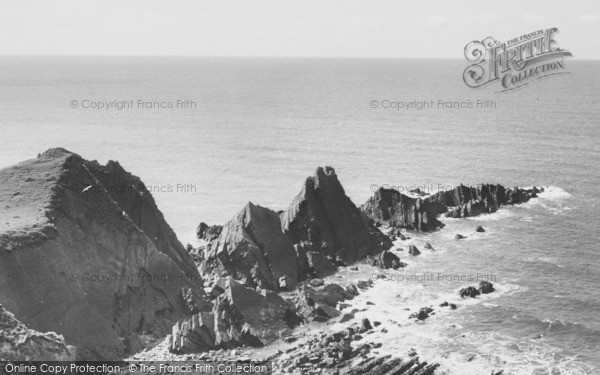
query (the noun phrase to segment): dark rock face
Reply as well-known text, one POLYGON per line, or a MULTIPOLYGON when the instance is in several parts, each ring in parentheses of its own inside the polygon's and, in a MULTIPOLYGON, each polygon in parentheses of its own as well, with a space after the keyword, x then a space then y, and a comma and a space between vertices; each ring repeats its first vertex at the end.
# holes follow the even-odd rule
POLYGON ((480 283, 478 291, 482 294, 487 294, 491 293, 495 291, 495 289, 492 283, 485 281, 480 281, 480 283))
MULTIPOLYGON (((275 290, 279 290, 281 277, 286 277, 286 289, 294 288, 299 279, 299 264, 298 257, 292 244, 282 232, 279 215, 274 211, 254 204, 248 203, 234 218, 225 224, 219 237, 211 243, 207 250, 202 268, 203 275, 216 272, 221 275, 229 275, 249 286, 275 290)), ((303 265, 306 269, 309 265, 303 265)))
POLYGON ((409 248, 409 254, 416 256, 416 255, 420 255, 421 253, 415 245, 410 245, 409 248))
POLYGON ((476 288, 472 286, 471 286, 464 288, 459 291, 459 295, 463 298, 467 297, 474 298, 479 295, 480 295, 480 291, 476 288))
POLYGON ((449 307, 453 310, 456 310, 457 309, 457 305, 452 303, 444 302, 441 305, 440 303, 440 307, 449 307))
POLYGON ((224 348, 232 348, 245 345, 259 347, 265 342, 273 341, 281 335, 289 332, 295 318, 298 322, 293 305, 285 300, 273 291, 266 290, 261 293, 246 287, 231 278, 226 278, 224 282, 224 292, 216 298, 212 312, 201 312, 187 319, 182 320, 173 325, 170 343, 170 350, 175 353, 191 353, 224 348))
POLYGON ((31 160, 0 171, 0 206, 9 208, 0 213, 21 217, 7 228, 0 229, 0 254, 11 248, 11 256, 0 256, 0 273, 4 280, 0 285, 0 301, 24 323, 34 330, 58 332, 64 336, 66 342, 77 346, 77 359, 121 359, 125 354, 141 350, 139 335, 147 335, 157 339, 165 336, 170 326, 179 319, 189 316, 205 304, 201 280, 193 266, 187 264, 189 256, 164 221, 148 192, 136 184, 139 180, 123 171, 114 163, 101 167, 63 149, 52 149, 31 160), (131 183, 136 186, 123 192, 104 183, 123 185, 131 183), (16 194, 20 199, 8 199, 16 194))
POLYGON ((468 187, 461 184, 451 190, 439 192, 431 197, 432 202, 437 202, 449 207, 454 207, 446 213, 446 216, 456 218, 477 216, 484 213, 495 213, 500 206, 524 203, 537 196, 535 188, 530 190, 521 188, 507 189, 501 185, 486 184, 482 184, 477 187, 468 187))
MULTIPOLYGON (((198 278, 199 274, 189 253, 179 241, 174 232, 165 220, 163 215, 158 208, 150 192, 139 178, 124 170, 117 161, 109 161, 105 167, 94 161, 86 164, 89 171, 98 179, 100 183, 129 217, 148 237, 155 245, 158 250, 167 255, 191 278, 198 278)), ((86 188, 82 185, 81 189, 86 188)))
POLYGON ((359 210, 346 195, 344 190, 332 167, 326 168, 318 168, 314 176, 307 178, 301 191, 288 208, 281 214, 283 231, 293 244, 308 243, 313 250, 330 256, 334 259, 338 257, 347 264, 389 248, 393 244, 375 228, 371 228, 363 219, 359 210))
POLYGON ((387 269, 397 269, 401 267, 405 266, 396 255, 389 251, 381 252, 377 258, 377 265, 382 268, 387 269))
POLYGON ((352 299, 358 294, 358 289, 353 285, 349 285, 346 289, 336 284, 328 284, 318 289, 307 286, 300 287, 294 294, 293 300, 296 308, 296 313, 301 319, 304 322, 316 321, 321 322, 329 320, 329 319, 340 315, 340 313, 336 308, 340 302, 352 299))
POLYGON ((411 314, 409 317, 411 319, 417 319, 422 321, 427 319, 434 310, 432 308, 428 307, 424 307, 419 310, 419 312, 411 314))
POLYGON ((70 345, 66 345, 63 336, 57 334, 53 332, 42 333, 37 331, 31 330, 15 318, 13 314, 7 311, 0 304, 0 358, 13 361, 74 361, 76 356, 76 348, 70 345))
POLYGON ((216 225, 210 226, 203 222, 198 225, 197 231, 197 238, 209 242, 213 241, 217 239, 221 233, 223 229, 223 225, 216 225))
POLYGON ((306 252, 306 256, 309 274, 319 277, 322 277, 330 275, 336 272, 337 267, 331 259, 318 252, 311 252, 306 252))
POLYGON ((446 207, 440 203, 427 199, 415 198, 409 197, 393 189, 388 189, 380 188, 366 203, 361 206, 362 212, 379 224, 385 224, 395 228, 404 228, 421 231, 431 231, 444 226, 437 218, 438 215, 446 211, 446 207))

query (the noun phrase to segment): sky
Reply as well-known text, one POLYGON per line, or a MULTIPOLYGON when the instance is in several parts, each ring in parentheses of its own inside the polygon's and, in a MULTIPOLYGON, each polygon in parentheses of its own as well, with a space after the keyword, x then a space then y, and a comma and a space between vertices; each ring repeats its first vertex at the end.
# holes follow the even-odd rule
POLYGON ((600 47, 597 38, 600 34, 600 0, 566 0, 505 0, 501 1, 475 0, 372 0, 219 0, 215 1, 193 0, 101 0, 0 0, 0 55, 181 55, 204 56, 260 56, 410 58, 462 58, 465 44, 491 36, 502 42, 539 29, 558 27, 557 45, 572 52, 576 59, 600 59, 600 47))

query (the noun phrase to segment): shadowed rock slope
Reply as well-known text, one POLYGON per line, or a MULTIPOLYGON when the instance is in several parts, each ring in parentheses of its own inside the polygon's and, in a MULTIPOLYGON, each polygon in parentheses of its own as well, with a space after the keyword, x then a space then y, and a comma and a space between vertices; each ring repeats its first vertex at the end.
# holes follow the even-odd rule
POLYGON ((289 207, 281 214, 283 231, 292 243, 301 245, 305 250, 314 251, 337 258, 341 258, 345 263, 350 263, 388 248, 392 246, 391 240, 365 223, 359 210, 346 194, 333 168, 329 167, 323 168, 319 167, 314 175, 306 179, 301 191, 295 198, 289 207))
POLYGON ((437 218, 438 215, 446 211, 446 207, 436 202, 432 203, 428 199, 414 198, 404 195, 394 189, 379 188, 374 194, 366 203, 361 206, 361 211, 377 223, 381 224, 385 224, 395 228, 403 228, 421 231, 431 231, 444 226, 437 218))
POLYGON ((206 255, 207 262, 202 263, 203 274, 216 271, 221 274, 228 274, 248 285, 275 290, 279 290, 279 279, 283 277, 289 279, 288 287, 293 288, 298 280, 298 264, 293 246, 281 230, 281 222, 278 214, 270 209, 248 203, 236 216, 225 224, 219 237, 211 245, 206 255))
POLYGON ((75 360, 75 347, 65 344, 63 337, 53 332, 43 333, 30 329, 16 319, 14 315, 6 310, 0 304, 0 360, 27 361, 37 360, 54 361, 70 361, 75 360))
POLYGON ((147 340, 163 338, 177 319, 188 317, 205 307, 202 285, 197 271, 186 265, 185 255, 180 252, 180 244, 174 236, 146 190, 138 185, 129 192, 116 194, 103 184, 134 184, 139 181, 112 163, 105 167, 85 161, 80 157, 63 149, 51 149, 33 159, 0 171, 0 302, 31 328, 41 331, 54 331, 64 335, 66 343, 76 345, 78 359, 118 359, 126 353, 142 350, 147 340), (143 229, 149 230, 151 239, 143 229))

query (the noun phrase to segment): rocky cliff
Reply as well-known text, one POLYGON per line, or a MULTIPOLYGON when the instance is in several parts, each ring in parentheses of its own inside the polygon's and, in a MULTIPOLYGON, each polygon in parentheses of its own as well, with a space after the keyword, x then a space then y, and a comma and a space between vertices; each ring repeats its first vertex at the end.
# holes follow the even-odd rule
POLYGON ((482 184, 475 187, 468 187, 461 184, 451 190, 439 192, 434 195, 430 198, 432 202, 437 202, 449 207, 446 217, 471 217, 486 213, 491 213, 496 212, 499 207, 506 205, 513 205, 527 202, 530 198, 535 198, 540 191, 535 186, 531 189, 525 189, 516 187, 512 189, 508 189, 501 185, 497 184, 482 184))
MULTIPOLYGON (((301 191, 286 211, 279 214, 267 208, 249 203, 233 218, 224 225, 218 237, 210 240, 202 257, 202 275, 224 276, 230 275, 247 286, 278 290, 291 290, 301 281, 314 277, 322 277, 333 273, 341 263, 347 264, 389 248, 392 244, 390 239, 364 220, 359 210, 345 194, 333 168, 319 168, 314 176, 307 179, 301 191)), ((208 226, 201 224, 198 231, 204 238, 208 226)))
POLYGON ((88 163, 88 169, 108 191, 117 204, 126 212, 129 217, 152 241, 158 250, 166 254, 189 276, 193 278, 200 276, 191 257, 177 238, 174 232, 165 220, 163 215, 158 208, 150 192, 139 178, 124 170, 118 162, 109 161, 105 167, 95 161, 88 163))
POLYGON ((323 168, 319 167, 314 176, 308 177, 299 193, 288 208, 281 214, 283 231, 293 244, 302 245, 303 251, 312 251, 341 260, 347 264, 391 247, 392 243, 387 237, 381 236, 364 221, 359 210, 346 194, 333 168, 329 167, 323 168))
POLYGON ((34 159, 0 171, 0 297, 0 302, 33 330, 56 332, 65 336, 65 342, 77 346, 77 359, 117 359, 129 352, 139 351, 147 342, 165 336, 177 319, 187 317, 205 307, 202 285, 194 270, 187 266, 176 239, 145 189, 116 194, 108 184, 138 182, 114 164, 104 167, 86 161, 77 155, 62 149, 51 149, 34 159), (143 229, 149 230, 150 236, 143 229))
POLYGON ((431 231, 444 226, 437 218, 439 214, 446 211, 446 207, 436 202, 433 202, 427 199, 409 197, 393 189, 379 188, 370 199, 360 207, 361 211, 378 224, 384 224, 396 228, 403 228, 421 231, 431 231))
POLYGON ((0 304, 0 360, 25 361, 41 360, 50 361, 71 361, 75 360, 76 348, 70 345, 66 345, 63 337, 53 332, 43 333, 30 329, 16 319, 14 315, 6 310, 0 304))
POLYGON ((287 288, 294 288, 297 282, 299 270, 297 258, 292 244, 281 230, 281 222, 278 214, 274 211, 254 204, 250 202, 233 218, 224 225, 219 237, 212 243, 205 255, 206 262, 202 265, 203 275, 215 271, 223 275, 230 275, 248 285, 274 290, 278 290, 280 286, 279 281, 282 277, 288 281, 287 288))

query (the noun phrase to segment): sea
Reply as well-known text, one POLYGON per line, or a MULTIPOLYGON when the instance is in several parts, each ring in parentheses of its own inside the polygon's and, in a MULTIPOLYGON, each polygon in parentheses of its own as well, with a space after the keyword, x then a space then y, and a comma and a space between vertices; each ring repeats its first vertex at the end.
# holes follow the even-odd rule
POLYGON ((526 204, 502 208, 496 213, 468 219, 444 219, 446 227, 431 234, 409 234, 410 240, 397 242, 394 250, 409 266, 396 271, 384 271, 363 267, 358 273, 347 270, 335 277, 375 279, 375 286, 356 301, 374 304, 361 314, 393 327, 382 338, 385 350, 401 355, 413 348, 425 359, 441 363, 445 374, 487 374, 504 368, 504 374, 600 374, 600 233, 600 61, 566 60, 568 73, 537 80, 517 90, 502 92, 498 82, 476 90, 466 86, 462 78, 466 60, 378 59, 4 56, 0 58, 0 168, 12 165, 53 147, 64 147, 92 161, 118 160, 125 169, 142 178, 182 242, 196 245, 195 230, 199 223, 222 224, 236 214, 248 201, 277 210, 284 209, 300 190, 304 180, 320 166, 333 166, 348 196, 359 206, 381 186, 407 191, 417 187, 429 194, 460 184, 499 183, 508 187, 545 186, 544 192, 526 204), (497 292, 470 300, 461 300, 456 292, 464 286, 477 284, 480 279, 493 282, 497 292), (436 314, 424 322, 409 321, 406 316, 424 306, 434 306, 436 314), (405 247, 412 242, 423 251, 420 256, 409 256, 405 247), (437 306, 444 301, 457 304, 457 310, 437 306), (453 239, 458 232, 468 237, 463 241, 453 239), (436 251, 422 248, 429 241, 436 251), (474 232, 480 224, 487 232, 474 232))

